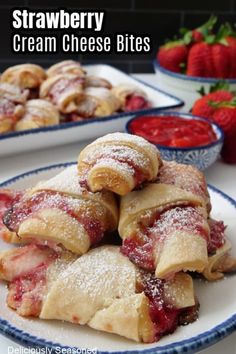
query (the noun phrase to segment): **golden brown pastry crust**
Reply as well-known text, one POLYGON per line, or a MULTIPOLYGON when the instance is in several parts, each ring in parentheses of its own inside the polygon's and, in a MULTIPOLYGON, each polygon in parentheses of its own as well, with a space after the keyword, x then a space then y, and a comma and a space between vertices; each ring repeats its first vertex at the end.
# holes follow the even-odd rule
MULTIPOLYGON (((202 217, 202 223, 201 227, 205 230, 205 233, 209 235, 209 227, 207 221, 207 216, 205 208, 205 204, 202 198, 198 196, 171 185, 159 184, 150 184, 140 191, 134 191, 121 198, 119 227, 118 228, 120 236, 124 239, 131 238, 138 234, 142 227, 147 227, 152 221, 152 219, 158 211, 159 213, 172 207, 190 205, 196 208, 202 217)), ((171 274, 178 272, 182 270, 186 271, 188 270, 202 272, 206 266, 208 261, 207 246, 206 239, 195 234, 190 229, 190 232, 176 230, 167 236, 164 242, 159 243, 157 242, 153 251, 155 259, 156 276, 160 278, 165 278, 171 274)))
POLYGON ((86 71, 82 68, 81 64, 77 61, 71 60, 67 60, 63 61, 60 61, 60 62, 53 65, 47 70, 47 76, 50 77, 55 76, 61 74, 71 74, 79 76, 82 78, 85 77, 86 71))
POLYGON ((40 99, 33 99, 35 100, 30 100, 26 102, 25 108, 25 112, 21 119, 16 125, 15 130, 19 131, 22 130, 38 128, 52 125, 59 124, 59 120, 60 118, 59 113, 56 107, 50 102, 46 100, 40 99))
POLYGON ((96 76, 90 75, 85 77, 85 87, 102 87, 107 89, 111 89, 112 88, 112 84, 107 80, 103 78, 96 76))
MULTIPOLYGON (((59 319, 82 324, 87 324, 93 328, 107 332, 115 333, 137 341, 143 341, 148 342, 153 341, 154 329, 149 312, 149 300, 143 292, 136 293, 137 275, 138 269, 124 256, 119 252, 119 248, 115 246, 102 246, 91 251, 77 260, 69 267, 65 271, 52 286, 44 302, 40 317, 47 319, 59 319), (56 300, 61 298, 61 302, 56 300)), ((174 281, 170 281, 164 290, 166 297, 170 297, 181 308, 195 305, 192 280, 190 276, 183 274, 179 274, 174 281), (181 301, 178 297, 182 297, 181 301)))
POLYGON ((87 87, 84 91, 84 97, 78 105, 77 111, 78 115, 86 118, 95 117, 101 117, 108 116, 113 114, 120 108, 120 104, 119 100, 115 97, 109 89, 102 87, 87 87))
POLYGON ((143 90, 136 86, 131 84, 123 83, 125 84, 116 85, 118 86, 113 87, 112 92, 119 100, 121 103, 122 110, 123 109, 125 109, 126 98, 129 96, 134 94, 139 96, 142 97, 147 100, 147 96, 145 92, 143 90))
POLYGON ((80 186, 80 181, 77 175, 77 170, 76 166, 71 166, 61 173, 47 181, 39 183, 32 189, 27 191, 20 202, 19 209, 15 206, 11 212, 6 225, 11 229, 12 216, 17 215, 21 212, 21 208, 27 208, 28 203, 32 203, 36 209, 35 211, 19 221, 18 229, 11 231, 16 231, 22 242, 26 242, 37 241, 37 243, 49 242, 53 245, 62 245, 67 249, 77 254, 82 254, 88 251, 91 245, 96 242, 96 237, 102 237, 105 232, 111 232, 117 228, 118 218, 118 212, 116 202, 112 194, 108 192, 98 193, 90 193, 85 188, 80 186), (43 205, 37 209, 37 205, 43 205))
POLYGON ((40 98, 49 100, 63 113, 71 113, 76 111, 79 103, 84 96, 83 89, 84 84, 83 79, 79 76, 72 74, 59 74, 48 78, 48 79, 43 82, 40 88, 40 98))
POLYGON ((32 64, 19 64, 21 65, 12 66, 7 69, 2 73, 1 78, 1 82, 5 82, 18 86, 22 88, 29 88, 31 89, 38 88, 43 81, 46 77, 46 74, 43 68, 38 65, 32 64))
POLYGON ((155 146, 147 142, 143 138, 122 133, 114 133, 105 136, 96 140, 85 148, 80 154, 78 160, 78 170, 80 175, 86 178, 89 188, 94 192, 104 189, 110 190, 115 193, 120 195, 124 195, 134 189, 139 184, 147 181, 151 181, 155 179, 157 175, 159 167, 161 163, 159 153, 155 146))
POLYGON ((210 212, 211 208, 210 198, 205 177, 203 173, 194 166, 190 165, 180 164, 174 161, 163 161, 163 164, 160 169, 157 180, 158 183, 175 185, 175 186, 192 193, 202 198, 206 205, 208 213, 210 212))

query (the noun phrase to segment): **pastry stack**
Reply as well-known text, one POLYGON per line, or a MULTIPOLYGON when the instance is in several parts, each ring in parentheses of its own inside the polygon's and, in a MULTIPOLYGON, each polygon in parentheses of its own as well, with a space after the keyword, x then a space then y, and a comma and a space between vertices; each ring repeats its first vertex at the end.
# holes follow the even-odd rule
POLYGON ((1 209, 0 233, 3 240, 12 243, 18 243, 18 247, 0 254, 0 278, 8 283, 7 305, 23 317, 33 316, 41 318, 63 320, 82 325, 86 324, 94 329, 117 334, 138 342, 148 343, 157 341, 164 335, 174 332, 179 325, 185 325, 196 320, 198 316, 199 303, 195 295, 192 277, 196 274, 210 281, 222 278, 225 272, 236 270, 236 260, 229 255, 230 245, 225 236, 223 222, 211 219, 211 204, 204 175, 194 167, 161 160, 159 152, 156 147, 140 137, 121 133, 113 133, 96 140, 80 153, 77 165, 72 165, 54 177, 24 191, 1 190, 0 195, 1 209))
POLYGON ((70 122, 99 117, 109 116, 118 112, 136 111, 150 106, 146 93, 134 86, 129 84, 120 84, 113 87, 109 81, 103 78, 95 76, 89 76, 78 61, 68 60, 52 65, 47 71, 35 64, 22 64, 10 67, 3 72, 0 79, 0 133, 38 128, 70 122))

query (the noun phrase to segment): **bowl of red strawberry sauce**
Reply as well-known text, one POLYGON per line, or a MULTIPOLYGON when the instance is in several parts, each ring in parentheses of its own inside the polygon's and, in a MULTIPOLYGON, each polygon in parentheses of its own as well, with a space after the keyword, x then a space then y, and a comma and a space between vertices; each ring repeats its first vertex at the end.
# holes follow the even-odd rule
POLYGON ((190 114, 178 112, 161 112, 157 110, 157 111, 147 115, 140 115, 129 120, 126 126, 126 132, 143 137, 150 142, 156 145, 161 153, 161 157, 165 160, 194 165, 201 170, 204 170, 211 166, 217 159, 223 146, 224 134, 222 130, 218 125, 200 117, 190 114))

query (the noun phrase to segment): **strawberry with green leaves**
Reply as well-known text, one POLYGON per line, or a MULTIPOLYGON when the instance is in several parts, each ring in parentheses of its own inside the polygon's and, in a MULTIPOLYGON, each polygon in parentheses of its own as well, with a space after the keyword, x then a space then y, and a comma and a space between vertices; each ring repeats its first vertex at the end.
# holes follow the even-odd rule
POLYGON ((216 109, 212 104, 213 103, 227 102, 232 100, 234 96, 234 93, 229 90, 229 85, 227 82, 221 81, 213 85, 212 85, 208 94, 207 95, 205 91, 203 88, 198 92, 200 93, 202 97, 195 101, 195 102, 192 108, 192 114, 197 115, 201 117, 211 119, 213 114, 214 113, 216 109))
POLYGON ((169 42, 164 45, 160 47, 157 55, 157 59, 159 62, 159 64, 168 70, 178 73, 181 73, 182 69, 182 68, 185 64, 187 60, 188 50, 187 46, 181 40, 177 40, 175 41, 169 42))
POLYGON ((229 78, 236 77, 236 61, 235 57, 236 51, 236 47, 235 34, 232 29, 230 25, 226 23, 226 24, 221 26, 219 30, 215 35, 211 34, 205 37, 205 41, 196 44, 192 46, 189 52, 187 62, 187 75, 191 76, 219 78, 229 78))
POLYGON ((159 48, 157 55, 157 59, 160 65, 165 68, 171 71, 178 73, 182 73, 185 71, 189 49, 193 43, 203 41, 206 36, 210 34, 213 27, 216 22, 217 18, 215 16, 211 16, 209 20, 204 24, 196 29, 193 30, 183 29, 180 30, 181 38, 177 40, 167 42, 167 43, 159 48))

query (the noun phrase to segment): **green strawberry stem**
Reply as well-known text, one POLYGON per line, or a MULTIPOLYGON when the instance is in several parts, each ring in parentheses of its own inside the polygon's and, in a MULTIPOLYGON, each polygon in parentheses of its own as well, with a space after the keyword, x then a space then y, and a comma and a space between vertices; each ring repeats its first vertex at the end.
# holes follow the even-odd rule
POLYGON ((236 97, 235 97, 230 101, 215 102, 211 100, 208 101, 208 104, 212 107, 217 109, 218 108, 235 108, 236 106, 236 97))

